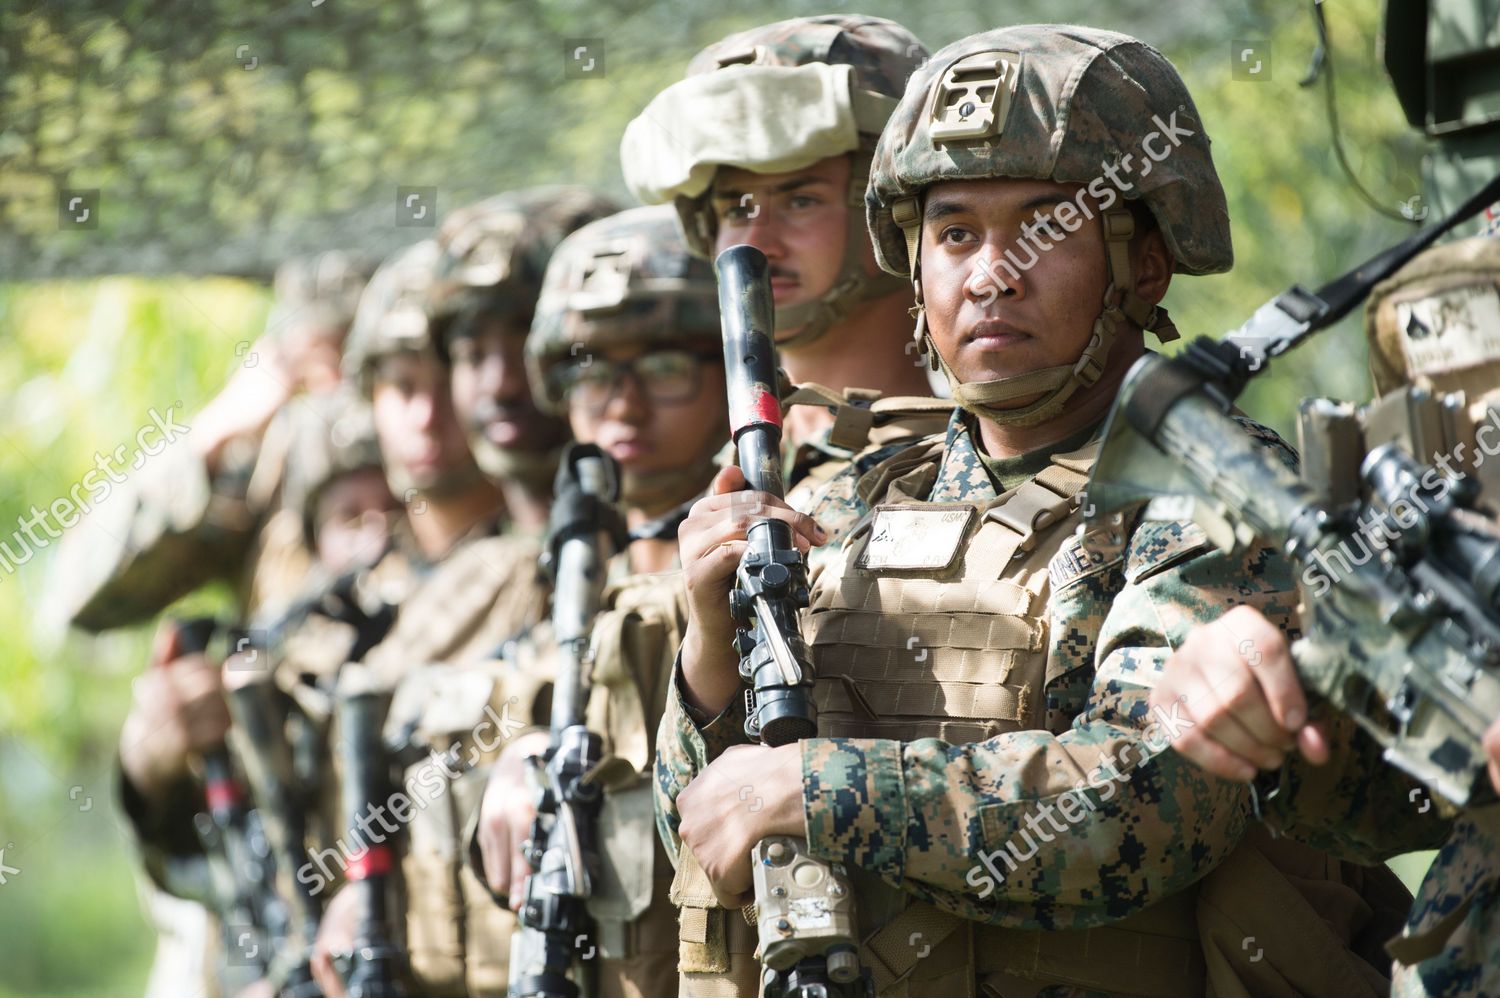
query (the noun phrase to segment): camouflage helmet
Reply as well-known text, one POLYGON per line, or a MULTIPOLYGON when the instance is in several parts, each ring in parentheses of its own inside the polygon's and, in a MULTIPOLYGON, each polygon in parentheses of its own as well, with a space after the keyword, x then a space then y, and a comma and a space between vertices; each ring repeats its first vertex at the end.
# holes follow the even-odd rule
POLYGON ((516 316, 524 329, 529 322, 548 260, 559 241, 579 226, 618 210, 610 201, 582 187, 544 186, 504 193, 467 206, 451 214, 440 227, 436 240, 440 252, 428 307, 439 352, 445 349, 445 338, 455 320, 483 313, 516 316))
POLYGON ((1500 238, 1475 237, 1429 248, 1373 289, 1365 310, 1371 375, 1378 396, 1424 379, 1441 392, 1466 391, 1472 401, 1500 387, 1500 238))
POLYGON ((425 240, 394 253, 377 269, 361 295, 344 352, 342 364, 345 378, 355 384, 367 397, 372 389, 374 365, 382 358, 399 352, 418 352, 430 349, 430 326, 427 316, 427 303, 439 254, 437 242, 425 240))
POLYGON ((579 346, 602 347, 613 344, 695 340, 716 344, 720 341, 716 282, 710 263, 688 252, 678 231, 676 212, 667 205, 633 208, 585 226, 563 240, 550 261, 526 347, 528 369, 536 398, 559 413, 566 403, 554 377, 558 366, 578 353, 579 346))
POLYGON ((303 395, 287 410, 291 421, 288 457, 282 496, 283 504, 301 518, 305 543, 311 548, 315 542, 317 504, 329 485, 342 476, 366 469, 383 471, 380 452, 368 403, 347 389, 303 395))
MULTIPOLYGON (((1100 205, 1110 282, 1093 340, 1076 363, 992 382, 960 385, 927 339, 921 311, 916 334, 936 366, 942 365, 958 403, 995 421, 1031 426, 1054 416, 1072 393, 1097 381, 1115 336, 1126 320, 1166 341, 1177 335, 1164 309, 1151 307, 1134 294, 1128 245, 1135 232, 1135 216, 1116 201, 1139 199, 1153 216, 1181 274, 1210 274, 1230 269, 1233 259, 1226 202, 1197 110, 1177 70, 1157 50, 1130 36, 1092 28, 1063 25, 1025 25, 976 34, 944 47, 913 77, 876 150, 866 200, 867 218, 878 261, 887 272, 911 278, 921 310, 918 251, 924 191, 939 180, 1028 178, 1080 184, 1100 205), (1042 398, 1021 408, 1003 408, 1000 403, 1041 393, 1042 398)), ((1081 192, 1067 218, 1094 217, 1081 192)))
POLYGON ((267 322, 267 331, 277 335, 285 335, 289 330, 316 327, 333 331, 341 341, 352 322, 360 296, 374 269, 374 261, 364 255, 342 251, 328 251, 321 253, 290 259, 278 267, 273 282, 273 303, 267 322))
POLYGON ((894 21, 858 15, 824 15, 787 20, 733 34, 693 57, 685 79, 664 90, 627 127, 621 146, 625 180, 638 199, 650 204, 674 202, 689 250, 711 258, 718 228, 709 197, 717 168, 726 165, 765 174, 799 170, 832 156, 852 154, 848 198, 850 218, 841 266, 832 288, 815 300, 777 310, 776 331, 801 330, 778 342, 796 347, 813 341, 866 300, 890 294, 899 286, 883 275, 866 273, 864 260, 867 235, 860 214, 872 151, 910 76, 928 54, 916 37, 894 21))

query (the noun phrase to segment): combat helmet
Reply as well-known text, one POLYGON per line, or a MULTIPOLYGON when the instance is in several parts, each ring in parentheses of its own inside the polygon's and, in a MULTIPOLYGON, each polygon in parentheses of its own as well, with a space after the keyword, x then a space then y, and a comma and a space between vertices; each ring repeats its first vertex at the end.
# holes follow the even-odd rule
POLYGON ((1500 386, 1500 238, 1475 237, 1429 248, 1373 289, 1365 310, 1371 377, 1378 396, 1423 380, 1440 393, 1464 390, 1472 402, 1500 386))
POLYGON ((941 365, 959 405, 1009 425, 1033 425, 1053 417, 1073 394, 1098 380, 1114 340, 1127 321, 1168 341, 1178 336, 1164 309, 1150 306, 1133 294, 1128 245, 1136 230, 1133 216, 1117 199, 1138 200, 1151 212, 1180 273, 1197 275, 1227 271, 1233 261, 1227 206, 1200 117, 1178 72, 1160 52, 1129 35, 1068 25, 1027 25, 994 30, 965 38, 940 50, 912 79, 875 152, 865 207, 878 261, 887 272, 911 278, 916 298, 917 338, 935 365, 941 365), (918 253, 925 189, 940 180, 1030 178, 1082 184, 1100 202, 1110 281, 1089 345, 1075 363, 990 382, 960 384, 930 342, 924 324, 918 253), (1001 403, 1041 392, 1042 398, 1021 408, 998 408, 1001 403))
MULTIPOLYGON (((556 412, 565 412, 566 400, 558 376, 569 364, 589 362, 589 351, 621 344, 701 343, 707 350, 716 350, 720 342, 716 283, 711 264, 687 251, 678 229, 677 214, 671 206, 659 205, 630 209, 580 228, 559 245, 549 265, 526 347, 527 363, 534 396, 556 412)), ((626 472, 622 488, 627 502, 647 504, 705 483, 712 477, 722 437, 713 437, 713 446, 680 469, 647 476, 626 472)))
POLYGON ((283 504, 300 517, 304 542, 310 550, 315 544, 315 518, 318 502, 329 485, 341 477, 365 469, 382 470, 381 456, 368 403, 347 389, 308 395, 288 410, 294 424, 291 429, 291 453, 286 470, 282 496, 283 504))
POLYGON ((622 142, 622 164, 626 182, 637 197, 648 204, 675 203, 688 249, 704 258, 712 256, 717 227, 709 196, 715 172, 723 165, 768 174, 800 169, 835 155, 852 154, 848 194, 849 221, 842 262, 832 288, 813 301, 776 309, 776 331, 799 330, 793 337, 780 337, 781 345, 803 346, 819 337, 862 302, 893 293, 899 285, 881 273, 867 274, 864 264, 865 229, 860 213, 871 155, 880 132, 896 105, 908 78, 926 56, 926 50, 908 30, 889 20, 857 15, 823 15, 783 21, 734 34, 700 52, 689 64, 686 78, 663 91, 627 127, 622 142))
POLYGON ((427 297, 431 289, 439 252, 437 242, 425 240, 395 253, 378 267, 361 295, 345 347, 342 363, 345 378, 358 387, 367 399, 372 391, 374 369, 381 358, 402 352, 422 352, 431 348, 430 325, 427 316, 427 297))
MULTIPOLYGON (((444 221, 437 235, 438 257, 427 312, 439 356, 446 361, 451 341, 485 319, 497 319, 526 336, 548 262, 559 241, 580 226, 617 210, 611 202, 586 188, 571 186, 541 186, 503 193, 457 210, 444 221)), ((518 479, 542 487, 554 477, 559 450, 499 446, 470 426, 467 435, 471 451, 483 471, 494 479, 518 479)), ((554 436, 565 438, 561 427, 554 436)))
POLYGON ((527 328, 549 258, 561 239, 582 225, 618 210, 612 202, 585 188, 569 186, 541 186, 504 193, 467 206, 452 213, 441 226, 436 237, 439 254, 427 308, 439 350, 454 324, 485 314, 517 317, 523 329, 527 328))
POLYGON ((374 261, 357 253, 334 250, 290 259, 277 268, 273 282, 273 304, 267 319, 267 330, 273 334, 285 335, 288 330, 312 327, 329 330, 341 341, 352 323, 359 298, 374 269, 374 261))

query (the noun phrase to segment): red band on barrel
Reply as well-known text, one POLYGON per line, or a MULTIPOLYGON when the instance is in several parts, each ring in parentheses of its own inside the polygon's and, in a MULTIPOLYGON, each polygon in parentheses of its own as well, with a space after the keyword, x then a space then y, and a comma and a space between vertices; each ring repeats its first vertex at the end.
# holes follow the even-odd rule
POLYGON ((346 878, 352 881, 363 880, 371 876, 388 874, 392 865, 392 855, 390 849, 383 845, 372 845, 349 857, 346 866, 346 878))
POLYGON ((758 383, 752 386, 752 396, 747 407, 746 418, 732 428, 732 434, 737 434, 743 427, 761 424, 768 424, 781 428, 782 418, 780 399, 766 385, 758 383))
POLYGON ((207 805, 211 811, 232 806, 242 801, 242 795, 238 786, 231 780, 213 780, 206 783, 205 788, 205 797, 207 805))

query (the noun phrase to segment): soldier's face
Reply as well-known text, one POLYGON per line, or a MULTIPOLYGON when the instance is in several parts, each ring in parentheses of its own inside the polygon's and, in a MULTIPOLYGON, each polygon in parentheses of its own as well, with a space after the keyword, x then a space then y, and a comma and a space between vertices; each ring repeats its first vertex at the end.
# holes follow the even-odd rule
POLYGON ((391 479, 421 492, 442 493, 446 488, 469 480, 472 461, 464 434, 452 407, 446 370, 433 355, 407 352, 383 358, 376 372, 372 396, 372 413, 381 453, 391 479))
POLYGON ((620 345, 596 350, 592 372, 609 372, 612 377, 598 377, 595 385, 580 385, 568 394, 568 417, 576 440, 597 444, 619 463, 624 473, 628 502, 632 477, 689 468, 726 439, 726 413, 725 384, 721 356, 698 345, 686 344, 620 345))
MULTIPOLYGON (((997 380, 1077 361, 1087 345, 1107 287, 1107 262, 1097 202, 1082 194, 1094 218, 1076 211, 1081 185, 1035 180, 996 179, 941 182, 929 188, 925 204, 920 247, 921 277, 928 326, 938 350, 962 383, 997 380), (1077 227, 1068 232, 1061 221, 1077 227)), ((1022 406, 1033 399, 1018 399, 1013 405, 1022 406)))
POLYGON ((364 468, 341 476, 329 484, 319 497, 315 514, 316 552, 323 567, 331 574, 340 574, 358 565, 372 563, 384 548, 389 538, 393 515, 401 508, 389 491, 384 475, 379 468, 364 468))
MULTIPOLYGON (((803 170, 774 174, 762 174, 723 166, 716 173, 710 202, 717 222, 716 253, 735 244, 752 244, 767 256, 775 305, 785 307, 810 301, 830 291, 840 270, 846 242, 850 207, 848 202, 851 162, 848 154, 826 158, 803 170)), ((867 237, 863 247, 868 273, 877 269, 867 237)), ((796 333, 796 329, 782 332, 782 339, 796 333)))
POLYGON ((543 413, 535 406, 525 370, 524 347, 527 325, 521 321, 487 316, 449 341, 453 405, 477 455, 482 450, 490 448, 543 454, 557 447, 567 436, 562 422, 543 413))

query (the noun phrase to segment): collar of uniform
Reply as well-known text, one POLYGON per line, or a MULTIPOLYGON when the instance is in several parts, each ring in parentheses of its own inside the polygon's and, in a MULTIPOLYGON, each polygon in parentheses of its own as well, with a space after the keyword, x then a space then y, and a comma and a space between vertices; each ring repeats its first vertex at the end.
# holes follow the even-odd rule
POLYGON ((984 453, 977 434, 976 417, 962 410, 955 410, 949 422, 941 468, 929 498, 932 502, 983 501, 996 498, 1032 478, 1048 465, 1057 454, 1065 454, 1079 449, 1097 437, 1103 426, 1102 420, 1059 442, 1014 457, 995 459, 984 453))

